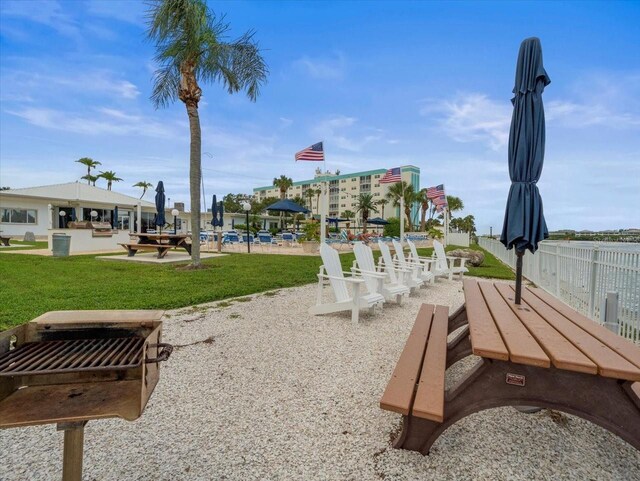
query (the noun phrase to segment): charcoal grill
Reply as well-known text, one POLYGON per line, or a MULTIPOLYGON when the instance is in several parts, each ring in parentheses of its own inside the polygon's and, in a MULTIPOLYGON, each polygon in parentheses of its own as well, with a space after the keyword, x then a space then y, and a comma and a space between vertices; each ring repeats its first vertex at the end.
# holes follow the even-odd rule
POLYGON ((57 423, 59 430, 65 431, 63 462, 63 481, 81 480, 84 426, 88 420, 103 418, 119 417, 132 421, 141 415, 159 379, 159 362, 166 360, 171 353, 172 347, 161 342, 162 323, 160 319, 164 311, 60 311, 50 312, 16 328, 0 333, 0 428, 8 428, 53 423, 57 423))

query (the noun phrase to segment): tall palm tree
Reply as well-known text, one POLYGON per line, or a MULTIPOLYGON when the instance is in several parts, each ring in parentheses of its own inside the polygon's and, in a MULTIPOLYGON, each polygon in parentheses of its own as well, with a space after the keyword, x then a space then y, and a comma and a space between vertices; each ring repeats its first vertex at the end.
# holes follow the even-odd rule
POLYGON ((416 193, 413 185, 409 184, 405 181, 401 181, 390 186, 386 196, 392 203, 393 207, 400 207, 400 198, 404 197, 404 212, 408 225, 412 226, 411 213, 411 209, 416 199, 416 193))
POLYGON ((308 202, 309 210, 311 211, 313 210, 312 206, 312 202, 313 198, 315 195, 315 190, 311 189, 307 189, 305 192, 305 197, 307 198, 308 202))
POLYGON ((99 175, 96 177, 100 178, 104 178, 107 182, 107 190, 111 191, 112 187, 112 183, 122 181, 123 179, 116 176, 116 173, 113 171, 101 171, 99 175))
POLYGON ((370 212, 377 212, 376 203, 373 199, 373 195, 371 194, 362 193, 357 197, 356 206, 356 213, 361 213, 362 217, 363 227, 363 233, 366 233, 367 225, 367 220, 368 222, 370 212))
POLYGON ((421 211, 420 231, 426 231, 426 215, 429 209, 431 201, 427 195, 427 189, 425 188, 419 191, 416 195, 416 201, 420 203, 421 211))
POLYGON ((353 212, 349 210, 345 210, 342 215, 346 220, 347 225, 347 229, 349 228, 351 219, 356 216, 355 215, 354 212, 353 212))
POLYGON ((149 182, 143 181, 142 181, 133 185, 133 187, 138 187, 143 189, 143 192, 140 198, 141 199, 143 198, 146 192, 149 188, 153 187, 153 184, 149 182))
MULTIPOLYGON (((177 99, 185 104, 190 126, 190 160, 189 165, 191 224, 196 230, 200 224, 201 146, 201 131, 198 108, 202 93, 199 82, 220 82, 229 94, 244 91, 252 102, 257 99, 261 86, 266 80, 268 69, 250 30, 235 40, 227 43, 228 24, 224 22, 224 17, 217 17, 208 8, 205 0, 150 0, 148 14, 148 36, 155 43, 156 51, 155 59, 160 68, 155 72, 153 93, 151 99, 155 107, 164 107, 177 99)), ((192 267, 200 267, 200 244, 194 241, 191 252, 192 267)))
POLYGON ((317 199, 316 204, 317 215, 318 214, 320 214, 320 206, 319 201, 320 203, 320 197, 322 193, 322 189, 320 188, 319 188, 314 191, 317 199))
POLYGON ((386 206, 389 202, 389 200, 384 198, 383 198, 379 200, 375 203, 381 207, 381 218, 384 219, 384 212, 385 204, 386 206))
POLYGON ((464 203, 459 197, 447 195, 446 198, 447 199, 448 209, 450 213, 453 213, 464 209, 464 203))
POLYGON ((285 199, 287 191, 291 187, 293 183, 292 179, 282 174, 279 178, 273 178, 273 185, 279 189, 280 193, 280 199, 285 199))
MULTIPOLYGON (((280 193, 280 199, 285 199, 286 197, 287 190, 291 187, 293 183, 292 179, 283 174, 278 178, 273 178, 273 185, 279 189, 280 193)), ((280 211, 280 225, 283 226, 284 216, 284 212, 280 211)))
POLYGON ((87 180, 89 185, 91 185, 95 186, 95 184, 99 177, 89 174, 88 174, 84 176, 80 179, 87 180))
MULTIPOLYGON (((88 180, 88 184, 91 184, 91 180, 89 178, 91 175, 91 169, 95 169, 98 165, 102 165, 99 161, 95 161, 92 159, 87 157, 83 157, 75 161, 75 162, 80 163, 86 166, 87 168, 87 175, 82 177, 82 179, 88 180)), ((94 184, 92 185, 95 185, 95 181, 94 179, 94 184)))

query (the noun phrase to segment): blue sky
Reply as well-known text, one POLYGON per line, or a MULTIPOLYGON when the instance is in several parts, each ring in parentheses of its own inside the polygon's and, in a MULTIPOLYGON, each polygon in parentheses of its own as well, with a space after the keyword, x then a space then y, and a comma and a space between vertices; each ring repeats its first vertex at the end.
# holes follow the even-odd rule
MULTIPOLYGON (((315 164, 293 162, 295 151, 324 139, 328 168, 346 172, 411 164, 421 167, 423 187, 444 183, 448 193, 462 198, 482 234, 501 227, 509 184, 506 149, 511 110, 510 101, 519 42, 529 36, 541 37, 546 68, 552 80, 544 95, 547 123, 547 145, 544 171, 539 184, 549 228, 597 229, 640 226, 640 2, 268 2, 210 2, 215 12, 227 14, 232 37, 254 28, 270 70, 269 80, 256 104, 241 94, 230 96, 218 85, 205 85, 200 110, 203 136, 203 170, 206 194, 250 191, 284 173, 299 181, 311 177, 315 164)), ((1 1, 0 8, 0 184, 15 188, 76 180, 86 173, 74 160, 88 155, 125 179, 113 189, 136 196, 135 182, 163 180, 171 201, 188 201, 188 123, 182 103, 156 111, 149 101, 153 69, 153 46, 145 39, 144 4, 133 1, 1 1)))

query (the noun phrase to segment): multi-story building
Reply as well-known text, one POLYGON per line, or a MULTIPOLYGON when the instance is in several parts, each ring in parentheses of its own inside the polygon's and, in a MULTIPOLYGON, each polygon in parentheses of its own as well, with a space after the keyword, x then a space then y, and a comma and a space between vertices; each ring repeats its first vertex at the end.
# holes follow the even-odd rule
MULTIPOLYGON (((305 201, 307 207, 314 213, 318 214, 318 196, 306 194, 310 190, 315 192, 321 188, 322 182, 327 182, 329 189, 329 204, 328 213, 329 217, 342 217, 344 212, 348 210, 354 212, 357 204, 357 199, 360 194, 367 193, 372 195, 375 201, 385 198, 389 188, 392 184, 380 184, 380 180, 388 170, 381 169, 345 174, 326 172, 317 169, 313 179, 294 182, 287 192, 287 198, 292 199, 299 196, 305 201)), ((420 188, 420 169, 412 165, 401 166, 402 180, 413 186, 417 192, 420 188)), ((278 187, 271 185, 253 189, 255 199, 260 200, 270 197, 281 197, 278 187)), ((399 208, 389 204, 384 207, 384 217, 399 217, 399 208)), ((412 208, 412 218, 417 218, 419 206, 415 204, 412 208)), ((383 215, 381 208, 378 212, 370 217, 383 215)))

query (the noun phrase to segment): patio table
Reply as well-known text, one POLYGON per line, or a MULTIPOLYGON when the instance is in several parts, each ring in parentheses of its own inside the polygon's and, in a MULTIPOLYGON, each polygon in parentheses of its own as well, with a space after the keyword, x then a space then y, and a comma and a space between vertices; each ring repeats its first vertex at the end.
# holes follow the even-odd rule
MULTIPOLYGON (((587 419, 616 434, 640 451, 640 348, 584 316, 541 289, 529 287, 522 289, 522 304, 515 304, 515 288, 509 283, 464 279, 465 304, 438 325, 435 317, 430 330, 413 329, 421 334, 420 341, 410 338, 406 345, 416 352, 416 344, 422 345, 422 355, 418 357, 418 369, 402 367, 400 360, 383 398, 381 408, 403 413, 403 430, 393 446, 427 453, 441 433, 461 418, 482 410, 502 406, 534 406, 562 411, 587 419), (453 387, 444 390, 445 369, 473 353, 480 358, 453 387), (454 336, 447 343, 447 335, 455 332, 454 336)), ((406 347, 401 359, 406 367, 411 360, 406 347)), ((515 412, 506 422, 516 422, 519 414, 515 412)))
POLYGON ((120 244, 127 250, 129 258, 135 256, 138 250, 157 250, 159 259, 164 257, 169 250, 175 248, 184 248, 190 256, 191 252, 191 244, 187 241, 191 236, 187 234, 166 234, 146 233, 134 234, 130 236, 139 238, 137 243, 120 244))

